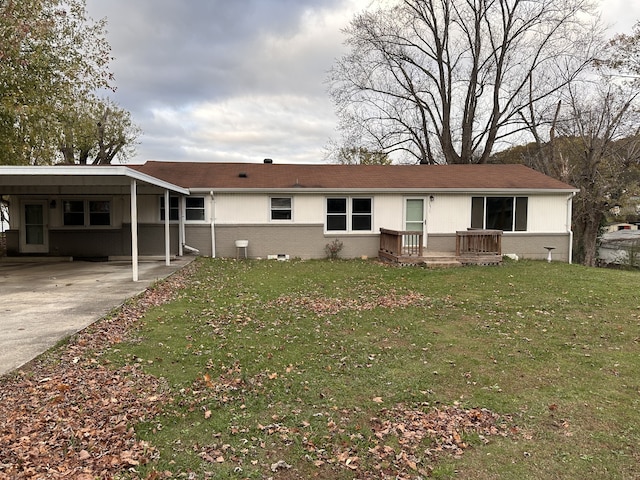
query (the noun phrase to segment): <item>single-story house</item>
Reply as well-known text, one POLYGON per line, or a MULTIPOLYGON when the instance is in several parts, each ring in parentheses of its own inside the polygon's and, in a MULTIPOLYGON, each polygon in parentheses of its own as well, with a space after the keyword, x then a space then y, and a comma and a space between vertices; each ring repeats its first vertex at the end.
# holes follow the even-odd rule
POLYGON ((342 257, 377 257, 380 244, 380 229, 422 231, 425 251, 455 251, 456 231, 475 229, 503 230, 502 251, 526 258, 546 259, 548 246, 552 246, 555 260, 570 261, 572 240, 571 223, 572 201, 576 188, 521 165, 395 165, 275 164, 267 160, 263 163, 148 162, 142 165, 94 166, 0 167, 0 194, 10 196, 10 228, 7 232, 8 255, 32 254, 79 257, 115 257, 145 255, 179 255, 194 252, 207 256, 236 257, 236 240, 248 240, 247 256, 262 259, 276 254, 305 259, 326 257, 325 246, 336 238, 343 243, 342 257))

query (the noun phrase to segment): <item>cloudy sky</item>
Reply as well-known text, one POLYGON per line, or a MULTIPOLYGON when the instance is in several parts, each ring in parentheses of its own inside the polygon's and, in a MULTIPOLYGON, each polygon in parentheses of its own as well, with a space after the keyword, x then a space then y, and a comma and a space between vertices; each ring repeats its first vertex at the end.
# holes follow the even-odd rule
MULTIPOLYGON (((324 147, 335 132, 336 120, 325 82, 327 71, 341 54, 343 38, 341 31, 355 14, 368 6, 371 0, 87 0, 88 15, 96 19, 106 17, 108 21, 108 37, 115 59, 111 66, 117 88, 112 97, 124 108, 130 111, 135 121, 143 130, 137 156, 132 162, 141 163, 147 160, 259 162, 266 157, 280 163, 315 163, 324 161, 324 147)), ((618 31, 627 32, 640 16, 640 0, 602 0, 604 19, 618 31)))

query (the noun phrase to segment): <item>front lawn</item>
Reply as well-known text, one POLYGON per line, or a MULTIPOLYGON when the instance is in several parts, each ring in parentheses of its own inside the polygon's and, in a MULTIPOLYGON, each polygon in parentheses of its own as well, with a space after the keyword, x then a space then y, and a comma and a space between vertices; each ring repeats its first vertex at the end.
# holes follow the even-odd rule
POLYGON ((117 373, 132 368, 145 382, 145 398, 153 397, 155 409, 135 425, 136 439, 154 451, 150 463, 136 462, 121 470, 123 477, 158 478, 319 478, 332 479, 401 478, 519 479, 530 478, 637 478, 640 474, 640 273, 531 261, 510 262, 500 267, 471 267, 437 270, 392 267, 369 261, 239 261, 199 259, 171 302, 147 309, 137 326, 92 356, 95 363, 117 373))

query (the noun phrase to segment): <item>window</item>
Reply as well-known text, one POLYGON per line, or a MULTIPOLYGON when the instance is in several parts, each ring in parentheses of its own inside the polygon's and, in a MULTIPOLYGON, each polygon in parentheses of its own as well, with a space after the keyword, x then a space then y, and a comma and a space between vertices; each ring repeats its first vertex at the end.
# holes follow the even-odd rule
POLYGON ((89 201, 89 225, 94 225, 107 226, 111 224, 110 217, 110 201, 89 201))
POLYGON ((292 220, 292 201, 291 197, 271 197, 271 220, 292 220))
POLYGON ((327 231, 347 231, 347 203, 346 198, 327 198, 327 217, 326 221, 327 231))
POLYGON ((472 197, 471 228, 490 229, 494 229, 506 231, 527 231, 528 197, 472 197))
MULTIPOLYGON (((172 196, 169 200, 169 221, 179 221, 179 197, 172 196)), ((165 200, 163 195, 160 199, 160 220, 163 221, 165 220, 165 204, 164 206, 165 200)))
POLYGON ((372 198, 327 198, 327 206, 326 231, 371 231, 372 227, 372 198))
POLYGON ((63 224, 66 226, 111 226, 111 221, 110 209, 111 202, 107 200, 63 200, 63 224))
POLYGON ((67 200, 63 202, 63 224, 66 226, 85 226, 84 217, 84 201, 80 200, 67 200))
POLYGON ((371 205, 372 203, 370 198, 352 198, 352 230, 359 231, 370 231, 372 228, 372 212, 371 205))
POLYGON ((515 197, 516 204, 515 215, 515 231, 527 231, 528 209, 528 197, 515 197))
MULTIPOLYGON (((185 197, 185 221, 205 221, 205 204, 204 197, 185 197)), ((169 199, 169 221, 178 221, 180 213, 180 199, 176 196, 171 196, 169 199)), ((165 205, 164 196, 160 196, 160 221, 165 221, 165 205)))
POLYGON ((185 216, 187 221, 205 221, 204 198, 202 197, 186 197, 185 210, 186 208, 185 216))

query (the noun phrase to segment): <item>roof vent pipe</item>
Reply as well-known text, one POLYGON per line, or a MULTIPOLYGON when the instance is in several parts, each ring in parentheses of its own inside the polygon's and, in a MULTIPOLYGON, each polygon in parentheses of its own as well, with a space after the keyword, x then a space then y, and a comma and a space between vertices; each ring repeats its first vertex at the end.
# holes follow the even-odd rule
POLYGON ((272 164, 273 162, 273 160, 269 158, 265 158, 263 161, 264 164, 272 164))

